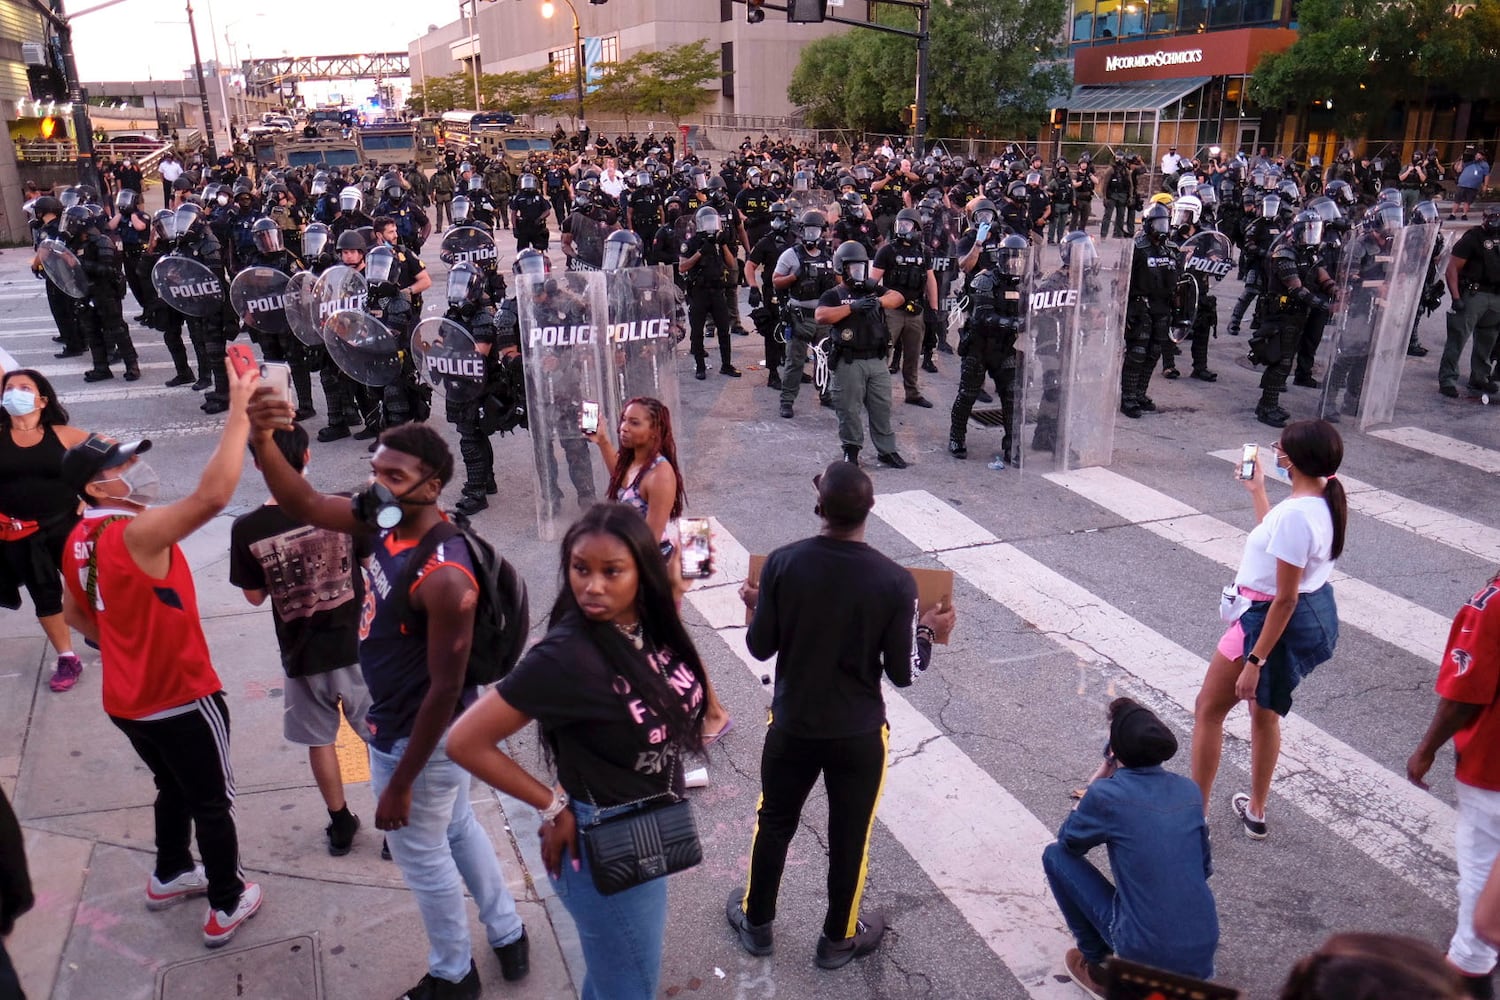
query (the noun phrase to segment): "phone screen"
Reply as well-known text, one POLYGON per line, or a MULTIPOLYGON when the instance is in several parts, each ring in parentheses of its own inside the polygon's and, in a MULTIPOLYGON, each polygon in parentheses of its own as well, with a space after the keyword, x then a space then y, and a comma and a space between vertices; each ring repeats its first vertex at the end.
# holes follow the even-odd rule
POLYGON ((1247 481, 1253 479, 1258 455, 1258 445, 1252 444, 1243 444, 1239 472, 1239 479, 1247 481))
POLYGON ((597 433, 599 422, 599 403, 585 400, 581 403, 579 423, 581 431, 587 434, 597 433))
POLYGON ((679 538, 679 551, 681 563, 681 574, 684 579, 700 579, 708 577, 711 571, 711 551, 710 547, 711 525, 708 519, 700 518, 682 518, 678 520, 679 538))

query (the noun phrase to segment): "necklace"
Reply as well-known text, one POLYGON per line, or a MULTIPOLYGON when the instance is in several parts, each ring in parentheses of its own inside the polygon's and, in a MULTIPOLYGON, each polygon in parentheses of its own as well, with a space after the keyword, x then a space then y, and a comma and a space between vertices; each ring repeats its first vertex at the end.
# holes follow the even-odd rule
POLYGON ((638 621, 628 626, 615 622, 611 622, 616 630, 629 641, 638 650, 643 649, 644 641, 642 624, 638 621))

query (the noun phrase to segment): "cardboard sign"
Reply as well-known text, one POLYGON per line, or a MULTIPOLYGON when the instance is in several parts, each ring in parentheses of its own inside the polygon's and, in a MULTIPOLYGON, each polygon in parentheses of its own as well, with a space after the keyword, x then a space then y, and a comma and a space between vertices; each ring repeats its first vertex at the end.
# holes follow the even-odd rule
MULTIPOLYGON (((907 568, 918 588, 918 607, 919 615, 934 607, 943 599, 952 600, 954 572, 945 569, 907 568)), ((749 557, 748 580, 757 585, 767 556, 753 554, 749 557)), ((749 625, 753 616, 752 610, 746 607, 745 624, 749 625)), ((947 644, 946 640, 939 640, 941 644, 947 644)))

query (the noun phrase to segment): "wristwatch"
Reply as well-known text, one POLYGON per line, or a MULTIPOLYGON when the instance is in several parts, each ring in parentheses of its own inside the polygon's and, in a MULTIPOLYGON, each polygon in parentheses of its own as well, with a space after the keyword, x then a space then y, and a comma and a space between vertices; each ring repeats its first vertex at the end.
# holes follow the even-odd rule
POLYGON ((1246 655, 1246 661, 1247 663, 1256 667, 1260 667, 1264 664, 1264 660, 1252 652, 1246 655))
POLYGON ((544 824, 553 822, 566 808, 569 802, 569 798, 566 792, 560 788, 554 790, 553 799, 546 809, 540 811, 540 820, 544 824))

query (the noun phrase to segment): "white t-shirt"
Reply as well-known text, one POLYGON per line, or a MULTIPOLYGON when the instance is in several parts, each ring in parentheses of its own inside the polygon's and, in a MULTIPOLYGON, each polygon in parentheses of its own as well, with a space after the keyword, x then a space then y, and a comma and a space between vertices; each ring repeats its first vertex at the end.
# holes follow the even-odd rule
POLYGON ((164 182, 170 184, 178 178, 182 174, 183 170, 182 166, 174 160, 163 160, 159 165, 158 170, 159 174, 164 182))
POLYGON ((1308 593, 1318 590, 1326 583, 1334 567, 1331 553, 1334 529, 1327 503, 1322 497, 1296 497, 1286 499, 1272 508, 1258 526, 1248 535, 1235 583, 1239 586, 1274 595, 1277 588, 1277 560, 1303 568, 1299 593, 1308 593))

